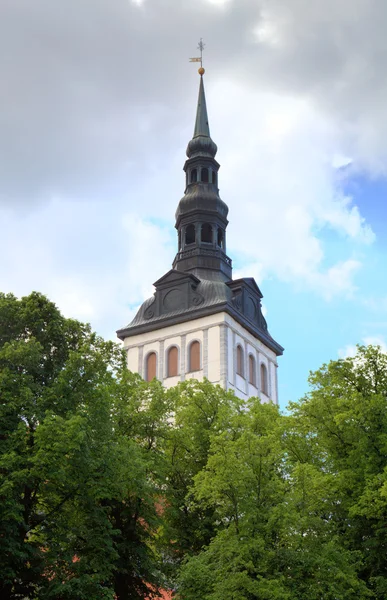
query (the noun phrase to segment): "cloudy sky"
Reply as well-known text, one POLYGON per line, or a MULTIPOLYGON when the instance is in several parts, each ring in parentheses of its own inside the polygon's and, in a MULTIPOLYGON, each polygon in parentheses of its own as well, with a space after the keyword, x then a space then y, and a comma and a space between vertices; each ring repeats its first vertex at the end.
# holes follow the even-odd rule
POLYGON ((152 293, 152 283, 169 269, 177 248, 173 214, 184 189, 185 146, 192 135, 199 77, 187 58, 196 55, 198 38, 205 38, 206 90, 212 136, 219 148, 221 196, 229 206, 228 253, 234 260, 234 276, 255 276, 262 290, 269 329, 286 350, 279 366, 281 406, 305 393, 307 374, 325 361, 349 354, 356 343, 387 343, 387 207, 387 79, 384 71, 387 60, 387 3, 377 0, 70 0, 0 0, 0 290, 21 296, 37 289, 55 301, 66 315, 88 321, 105 337, 114 339, 116 329, 127 324, 143 299, 152 293))

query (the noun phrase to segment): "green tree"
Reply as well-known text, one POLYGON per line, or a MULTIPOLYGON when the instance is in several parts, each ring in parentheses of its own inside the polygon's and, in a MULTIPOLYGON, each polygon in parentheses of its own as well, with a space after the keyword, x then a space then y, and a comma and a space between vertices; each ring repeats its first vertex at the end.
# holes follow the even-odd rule
POLYGON ((301 402, 292 405, 296 437, 304 439, 303 445, 308 448, 316 463, 320 463, 320 469, 331 474, 335 488, 335 508, 331 508, 330 519, 334 524, 343 545, 347 548, 361 553, 363 565, 359 574, 379 599, 387 598, 387 538, 386 534, 387 502, 387 357, 380 347, 370 347, 359 346, 355 357, 331 362, 309 377, 313 389, 301 402))
POLYGON ((213 508, 216 532, 210 543, 194 556, 187 558, 180 572, 179 591, 181 599, 190 600, 199 597, 205 600, 250 600, 254 599, 281 600, 342 600, 368 597, 368 592, 357 576, 360 555, 343 547, 327 514, 327 504, 334 505, 334 487, 329 476, 312 464, 294 460, 288 450, 288 428, 292 426, 292 421, 280 416, 277 408, 271 405, 262 405, 256 400, 251 400, 247 411, 239 416, 239 427, 213 434, 207 466, 195 477, 194 495, 199 506, 213 508))
POLYGON ((165 491, 165 502, 163 536, 165 544, 165 550, 171 574, 175 572, 181 561, 188 554, 194 554, 210 541, 214 534, 215 519, 212 508, 193 502, 192 486, 195 476, 207 465, 212 432, 220 432, 233 426, 233 421, 241 409, 241 401, 231 392, 227 392, 219 386, 215 386, 206 380, 202 382, 188 380, 169 390, 168 395, 173 412, 173 421, 171 425, 166 448, 166 458, 168 466, 168 476, 165 491))
POLYGON ((144 598, 148 591, 147 582, 157 587, 161 580, 160 562, 154 543, 161 517, 157 507, 163 483, 163 459, 162 444, 168 427, 166 398, 163 389, 155 382, 149 385, 127 371, 122 349, 110 342, 105 342, 90 331, 89 327, 63 317, 52 303, 38 293, 18 300, 11 295, 0 295, 0 538, 0 597, 5 600, 20 598, 58 599, 113 598, 115 592, 120 600, 144 598))

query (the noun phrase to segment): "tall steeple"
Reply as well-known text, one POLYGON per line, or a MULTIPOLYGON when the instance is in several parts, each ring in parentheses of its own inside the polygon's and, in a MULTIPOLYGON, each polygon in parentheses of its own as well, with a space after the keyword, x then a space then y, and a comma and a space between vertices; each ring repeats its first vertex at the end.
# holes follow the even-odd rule
POLYGON ((218 173, 220 166, 216 160, 217 146, 210 136, 210 132, 203 78, 204 68, 199 68, 200 82, 195 124, 193 137, 188 144, 186 153, 187 157, 184 167, 186 175, 186 184, 185 193, 178 206, 176 213, 176 222, 175 226, 178 231, 178 251, 173 264, 173 268, 179 271, 189 272, 200 278, 204 279, 228 281, 232 275, 232 264, 226 253, 226 235, 228 206, 220 199, 218 185, 218 173))
MULTIPOLYGON (((253 278, 232 279, 232 264, 226 253, 226 236, 228 208, 219 195, 218 182, 219 164, 216 160, 217 146, 211 138, 204 86, 204 70, 201 65, 199 92, 193 136, 187 147, 184 169, 186 177, 185 192, 177 207, 175 226, 178 232, 178 250, 171 269, 154 283, 155 291, 153 296, 144 301, 130 324, 116 332, 127 352, 129 369, 138 373, 149 381, 156 377, 168 388, 188 378, 206 379, 233 392, 244 401, 253 396, 259 396, 263 402, 278 402, 278 389, 276 372, 277 360, 284 350, 270 335, 262 310, 262 293, 253 278)), ((201 63, 202 57, 190 60, 201 63)), ((199 46, 202 54, 203 44, 201 39, 199 46)))
POLYGON ((205 95, 203 79, 203 75, 201 75, 200 82, 198 102, 197 109, 196 119, 194 133, 194 137, 201 136, 210 137, 210 133, 205 95))

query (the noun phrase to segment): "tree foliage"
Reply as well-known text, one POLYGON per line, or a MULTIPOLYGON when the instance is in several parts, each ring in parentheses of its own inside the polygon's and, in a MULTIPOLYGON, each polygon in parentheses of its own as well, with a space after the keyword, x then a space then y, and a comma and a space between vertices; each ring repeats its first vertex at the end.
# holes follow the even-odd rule
POLYGON ((89 327, 62 317, 56 307, 41 295, 35 293, 19 300, 10 295, 0 295, 0 511, 0 597, 5 600, 9 598, 69 599, 96 598, 112 598, 116 592, 120 599, 145 598, 148 582, 156 587, 160 582, 159 562, 153 541, 161 521, 156 506, 164 479, 163 459, 158 448, 158 438, 162 439, 168 426, 167 403, 163 389, 155 382, 149 385, 127 371, 122 351, 111 342, 105 342, 90 331, 89 327))
POLYGON ((184 600, 345 600, 387 597, 386 531, 387 511, 387 358, 378 347, 359 347, 356 357, 329 363, 310 376, 311 392, 282 416, 276 407, 253 398, 245 406, 235 395, 205 381, 188 380, 167 391, 156 380, 148 384, 127 370, 122 349, 94 334, 88 326, 66 318, 42 295, 35 293, 20 300, 0 293, 0 597, 5 600, 64 600, 101 599, 136 600, 160 596, 162 587, 175 588, 175 597, 184 600))

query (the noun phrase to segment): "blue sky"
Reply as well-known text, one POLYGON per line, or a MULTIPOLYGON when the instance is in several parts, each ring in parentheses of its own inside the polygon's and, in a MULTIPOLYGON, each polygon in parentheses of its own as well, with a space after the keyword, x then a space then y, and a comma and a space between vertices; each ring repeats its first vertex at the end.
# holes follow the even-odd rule
POLYGON ((129 322, 138 305, 152 293, 152 283, 170 268, 177 247, 173 215, 184 190, 185 147, 193 132, 198 83, 197 66, 189 64, 201 35, 205 41, 206 91, 212 137, 218 146, 220 196, 229 205, 228 252, 234 263, 234 277, 254 276, 263 292, 269 331, 285 348, 279 372, 281 406, 307 392, 307 374, 326 361, 353 353, 356 343, 387 343, 386 221, 387 163, 387 84, 385 76, 387 5, 373 0, 327 0, 323 3, 304 0, 115 0, 101 4, 91 0, 70 0, 61 7, 49 0, 6 0, 0 6, 0 95, 0 290, 21 296, 38 289, 54 300, 66 315, 88 321, 105 337, 114 339, 116 330, 129 322))

